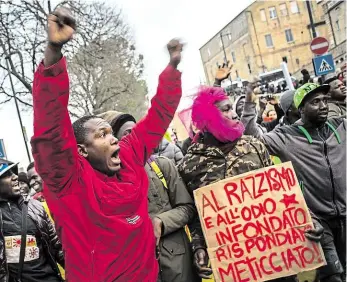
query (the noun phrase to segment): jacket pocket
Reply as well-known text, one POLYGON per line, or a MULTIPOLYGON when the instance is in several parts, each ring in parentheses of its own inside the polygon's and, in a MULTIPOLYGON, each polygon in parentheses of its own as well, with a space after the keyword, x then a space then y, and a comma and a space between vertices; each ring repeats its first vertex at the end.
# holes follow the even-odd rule
POLYGON ((166 252, 174 256, 175 255, 179 255, 184 254, 186 253, 185 246, 181 243, 176 242, 172 240, 164 239, 162 245, 163 249, 167 251, 166 252))
POLYGON ((178 240, 180 236, 173 236, 173 238, 164 238, 161 245, 160 266, 160 276, 162 282, 186 282, 190 280, 185 279, 185 275, 186 271, 185 263, 186 251, 184 245, 178 240))

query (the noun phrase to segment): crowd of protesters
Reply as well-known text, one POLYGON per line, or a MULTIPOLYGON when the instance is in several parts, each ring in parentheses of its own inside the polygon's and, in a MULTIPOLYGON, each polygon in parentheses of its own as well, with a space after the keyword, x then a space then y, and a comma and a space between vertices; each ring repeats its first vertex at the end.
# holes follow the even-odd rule
MULTIPOLYGON (((201 223, 194 202, 193 191, 214 182, 272 165, 274 156, 283 162, 291 161, 298 177, 315 228, 305 233, 308 240, 321 243, 327 264, 318 269, 317 282, 346 282, 346 91, 344 75, 329 75, 321 85, 311 82, 307 72, 303 71, 303 79, 294 90, 279 89, 281 96, 264 96, 264 89, 256 77, 233 102, 221 87, 221 82, 229 76, 231 70, 224 66, 218 69, 214 86, 201 88, 194 99, 188 127, 189 137, 182 142, 173 142, 164 137, 177 109, 181 96, 181 73, 176 69, 181 60, 182 45, 178 39, 168 42, 169 62, 159 77, 158 89, 147 115, 138 122, 131 114, 111 111, 95 116, 84 116, 72 124, 68 113, 69 83, 66 61, 62 54, 62 48, 73 36, 77 24, 68 9, 60 8, 48 17, 48 43, 43 60, 36 71, 33 86, 34 120, 34 135, 31 141, 34 162, 29 165, 26 172, 18 173, 18 164, 0 158, 0 281, 108 281, 193 282, 211 278, 212 273, 201 223)), ((299 281, 295 275, 271 281, 299 281)), ((270 86, 266 91, 275 92, 270 86)))

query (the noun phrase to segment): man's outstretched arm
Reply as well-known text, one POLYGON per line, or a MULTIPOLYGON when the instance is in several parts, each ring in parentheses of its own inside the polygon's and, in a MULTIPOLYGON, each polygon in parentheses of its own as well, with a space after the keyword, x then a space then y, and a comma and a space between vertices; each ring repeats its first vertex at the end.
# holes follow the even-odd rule
POLYGON ((34 125, 34 135, 31 141, 32 149, 36 168, 45 183, 51 191, 58 193, 65 187, 69 186, 77 168, 77 147, 69 115, 67 108, 69 95, 69 80, 66 67, 66 62, 61 53, 62 46, 71 39, 75 28, 75 22, 70 12, 67 9, 61 8, 55 11, 54 15, 50 15, 48 19, 48 44, 45 53, 44 61, 39 66, 34 76, 33 89, 34 125))
POLYGON ((151 102, 151 107, 145 117, 139 122, 137 124, 129 135, 122 140, 128 146, 133 150, 134 154, 141 165, 145 165, 145 163, 154 150, 159 144, 162 139, 174 116, 182 95, 181 82, 181 73, 176 69, 181 60, 182 44, 177 40, 171 40, 168 45, 168 49, 170 54, 170 60, 169 64, 161 74, 159 77, 159 82, 156 95, 153 98, 151 102))

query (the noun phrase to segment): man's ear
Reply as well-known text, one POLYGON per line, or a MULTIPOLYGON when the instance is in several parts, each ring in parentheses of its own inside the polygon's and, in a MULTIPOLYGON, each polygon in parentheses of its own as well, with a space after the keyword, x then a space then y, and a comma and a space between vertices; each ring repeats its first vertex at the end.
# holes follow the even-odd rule
POLYGON ((89 157, 88 156, 88 152, 86 146, 82 144, 78 144, 77 147, 78 145, 78 154, 84 157, 85 158, 89 157))

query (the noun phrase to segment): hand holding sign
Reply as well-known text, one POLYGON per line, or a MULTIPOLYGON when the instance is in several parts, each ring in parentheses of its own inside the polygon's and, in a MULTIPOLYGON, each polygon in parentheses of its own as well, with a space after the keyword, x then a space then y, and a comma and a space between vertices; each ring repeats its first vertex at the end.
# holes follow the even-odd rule
POLYGON ((308 239, 315 242, 320 242, 323 236, 324 230, 323 226, 320 223, 317 219, 313 218, 312 219, 312 220, 314 227, 313 229, 306 231, 305 235, 307 239, 308 239))
POLYGON ((197 270, 199 277, 206 279, 209 279, 211 274, 212 274, 212 269, 208 267, 208 255, 206 250, 204 249, 199 249, 195 251, 194 256, 194 264, 197 270))

